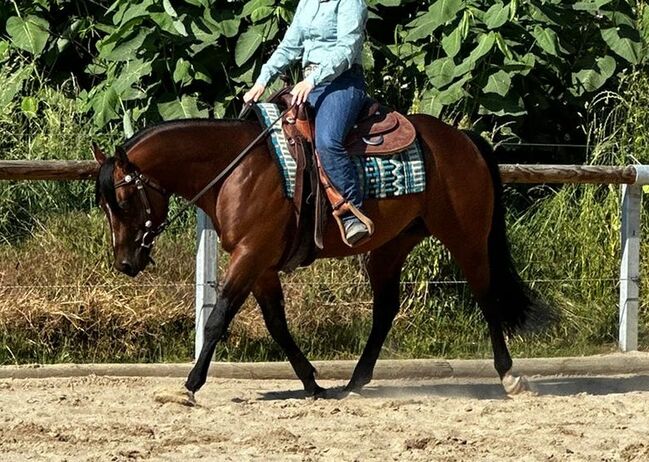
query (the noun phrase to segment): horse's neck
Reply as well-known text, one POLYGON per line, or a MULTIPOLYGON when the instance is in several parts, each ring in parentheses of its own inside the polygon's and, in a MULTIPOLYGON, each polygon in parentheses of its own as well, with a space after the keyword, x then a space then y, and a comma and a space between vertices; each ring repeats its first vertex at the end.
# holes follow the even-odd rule
POLYGON ((143 173, 157 180, 163 188, 172 193, 190 199, 230 164, 233 160, 259 132, 260 128, 255 123, 236 121, 215 121, 211 123, 201 122, 162 126, 135 144, 129 151, 129 159, 140 168, 143 173))

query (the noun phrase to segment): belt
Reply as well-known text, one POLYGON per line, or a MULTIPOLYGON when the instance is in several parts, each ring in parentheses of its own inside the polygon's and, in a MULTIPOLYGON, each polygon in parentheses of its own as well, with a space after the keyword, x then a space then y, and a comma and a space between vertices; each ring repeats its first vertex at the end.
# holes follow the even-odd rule
MULTIPOLYGON (((306 65, 303 69, 303 78, 305 78, 319 68, 319 64, 313 63, 311 63, 306 65)), ((359 63, 354 63, 349 70, 357 71, 361 71, 362 73, 362 67, 359 63)))

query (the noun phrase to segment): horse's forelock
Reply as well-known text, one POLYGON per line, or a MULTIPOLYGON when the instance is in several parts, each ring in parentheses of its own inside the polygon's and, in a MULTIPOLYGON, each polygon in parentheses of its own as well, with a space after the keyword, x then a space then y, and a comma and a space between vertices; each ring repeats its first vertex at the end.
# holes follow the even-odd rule
POLYGON ((95 193, 95 197, 97 205, 102 197, 104 198, 108 205, 113 210, 117 210, 118 206, 114 183, 113 175, 115 166, 115 158, 109 158, 101 165, 96 182, 95 193))

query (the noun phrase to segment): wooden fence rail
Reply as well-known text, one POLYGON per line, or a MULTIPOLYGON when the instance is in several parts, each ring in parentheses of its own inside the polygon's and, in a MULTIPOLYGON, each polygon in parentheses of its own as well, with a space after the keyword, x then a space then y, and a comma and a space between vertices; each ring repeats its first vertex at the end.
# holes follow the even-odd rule
MULTIPOLYGON (((619 167, 613 166, 548 165, 531 165, 508 164, 499 166, 504 183, 579 183, 602 184, 632 184, 636 182, 637 175, 636 166, 619 167)), ((64 161, 42 160, 0 160, 0 180, 89 180, 95 177, 98 170, 98 164, 94 161, 64 161)))
MULTIPOLYGON (((640 274, 639 268, 640 256, 640 246, 642 186, 649 184, 649 166, 640 165, 626 166, 533 165, 516 165, 500 165, 501 175, 504 183, 551 184, 622 184, 621 263, 620 267, 619 330, 619 346, 622 351, 636 350, 638 342, 638 317, 640 274)), ((216 298, 217 260, 217 235, 205 214, 199 211, 197 228, 198 248, 196 263, 196 351, 200 352, 204 326, 216 298)), ((0 160, 0 180, 91 180, 97 175, 98 165, 95 161, 0 160)))

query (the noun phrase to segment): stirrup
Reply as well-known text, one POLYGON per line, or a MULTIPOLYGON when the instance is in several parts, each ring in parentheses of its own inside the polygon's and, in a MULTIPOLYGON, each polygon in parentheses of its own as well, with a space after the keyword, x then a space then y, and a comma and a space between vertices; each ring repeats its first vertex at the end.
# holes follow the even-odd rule
POLYGON ((333 213, 334 218, 339 228, 343 242, 350 247, 356 247, 364 244, 371 238, 374 233, 375 228, 372 220, 361 212, 355 206, 348 202, 345 202, 335 209, 333 213), (352 244, 347 239, 344 224, 341 217, 348 213, 352 213, 355 216, 367 227, 368 232, 367 236, 352 244))

